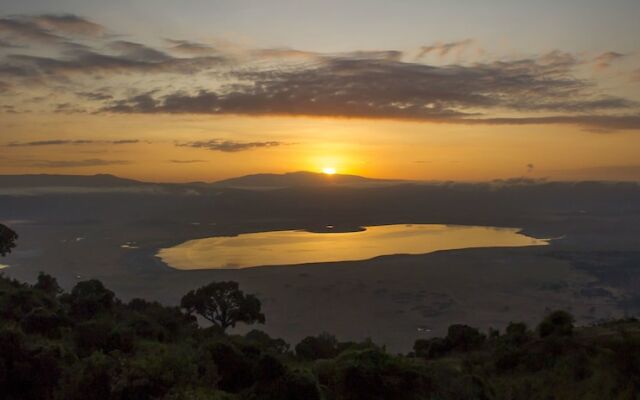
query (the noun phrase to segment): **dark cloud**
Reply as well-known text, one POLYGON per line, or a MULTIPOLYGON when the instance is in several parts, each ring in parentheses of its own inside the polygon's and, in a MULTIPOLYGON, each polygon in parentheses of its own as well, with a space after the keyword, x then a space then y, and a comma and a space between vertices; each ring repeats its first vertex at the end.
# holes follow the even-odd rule
POLYGON ((240 142, 228 140, 212 139, 214 140, 185 142, 177 142, 175 146, 182 147, 200 148, 213 151, 230 152, 237 152, 251 150, 261 148, 269 148, 283 145, 283 142, 273 141, 247 142, 240 142))
POLYGON ((138 43, 126 41, 114 41, 109 46, 110 48, 120 53, 128 59, 154 63, 170 61, 171 57, 167 54, 163 52, 138 43))
POLYGON ((273 48, 269 49, 256 49, 251 52, 252 56, 259 58, 288 59, 313 60, 321 59, 321 55, 315 52, 305 51, 287 48, 273 48))
POLYGON ((505 118, 464 119, 464 123, 471 124, 502 125, 534 125, 557 124, 565 124, 581 126, 587 130, 595 132, 609 132, 617 130, 640 130, 640 113, 633 115, 587 115, 565 116, 533 117, 505 118))
POLYGON ((22 41, 45 43, 54 43, 64 41, 64 38, 47 29, 40 26, 30 18, 21 17, 19 18, 0 18, 0 35, 13 41, 17 40, 22 41))
POLYGON ((101 35, 105 31, 104 27, 78 16, 68 14, 66 15, 48 15, 26 16, 17 16, 0 18, 0 35, 13 41, 20 41, 40 43, 44 44, 61 43, 68 43, 67 35, 78 36, 96 36, 101 35))
MULTIPOLYGON (((233 49, 225 53, 204 43, 168 39, 162 49, 127 40, 113 40, 104 27, 74 15, 42 15, 38 16, 16 16, 0 18, 0 43, 14 44, 23 41, 42 44, 48 51, 0 55, 0 92, 40 85, 61 90, 68 88, 84 101, 48 104, 57 112, 86 112, 245 115, 255 116, 268 115, 317 116, 352 118, 372 118, 470 124, 573 124, 595 131, 623 129, 639 129, 640 110, 637 102, 601 92, 591 80, 576 78, 576 72, 585 62, 566 52, 554 51, 537 57, 460 65, 437 66, 407 61, 404 53, 399 51, 358 51, 335 54, 327 54, 289 49, 233 49), (84 75, 98 83, 100 78, 119 77, 103 89, 85 86, 86 80, 76 79, 84 75), (154 91, 139 86, 148 83, 145 79, 154 79, 154 91), (179 74, 181 80, 170 80, 161 74, 179 74), (126 80, 128 76, 143 77, 145 81, 126 80), (213 86, 207 87, 205 77, 211 79, 213 86)), ((472 39, 438 44, 422 47, 418 59, 429 55, 446 56, 460 53, 474 44, 472 39)), ((625 55, 607 51, 594 59, 595 65, 607 67, 625 55)))
POLYGON ((31 163, 31 166, 37 167, 56 168, 88 167, 108 166, 115 165, 124 165, 131 164, 131 161, 120 160, 92 159, 86 159, 82 160, 41 160, 31 163))
POLYGON ((568 123, 582 125, 608 126, 620 129, 636 129, 635 117, 585 116, 518 118, 485 118, 484 113, 490 110, 501 110, 526 112, 555 111, 589 113, 600 110, 622 110, 634 107, 636 103, 622 98, 598 95, 590 83, 572 77, 570 71, 578 62, 567 53, 553 52, 536 59, 528 59, 461 66, 455 65, 440 67, 391 60, 348 57, 329 58, 310 67, 288 70, 236 71, 234 75, 240 83, 228 85, 218 92, 203 90, 192 94, 181 92, 160 96, 144 94, 112 102, 103 110, 122 113, 175 113, 265 115, 293 115, 403 119, 442 122, 501 124, 511 120, 516 124, 535 123, 568 123))
POLYGON ((166 39, 166 41, 169 45, 171 50, 177 52, 193 55, 204 55, 213 53, 215 50, 214 48, 205 44, 184 40, 180 40, 166 39))
POLYGON ((112 95, 107 93, 104 91, 99 91, 101 92, 95 91, 97 92, 77 92, 76 95, 83 98, 94 101, 102 101, 114 99, 112 95))
POLYGON ((66 114, 85 113, 86 111, 85 109, 78 107, 78 105, 71 103, 66 102, 68 103, 60 103, 56 105, 54 111, 55 113, 66 114))
POLYGON ((453 52, 458 52, 463 50, 467 48, 474 43, 472 39, 467 39, 465 40, 447 43, 439 43, 429 46, 422 46, 419 53, 416 58, 422 58, 430 54, 434 53, 440 57, 444 57, 453 52))
POLYGON ((208 162, 205 160, 194 159, 192 160, 169 160, 170 163, 181 164, 188 164, 199 163, 208 162))
MULTIPOLYGON (((14 114, 18 113, 13 105, 3 105, 1 106, 0 107, 0 111, 1 109, 3 113, 14 114)), ((2 88, 0 85, 0 93, 2 93, 2 88)))
POLYGON ((135 144, 140 143, 140 140, 134 139, 127 139, 123 140, 118 140, 106 142, 108 143, 115 144, 115 145, 126 144, 135 144))
POLYGON ((14 49, 22 47, 20 46, 5 40, 0 39, 0 49, 4 48, 9 49, 14 49))
POLYGON ((159 52, 154 55, 152 49, 141 47, 136 50, 130 48, 127 54, 114 55, 98 53, 92 50, 78 49, 66 52, 66 57, 62 58, 44 57, 24 55, 10 55, 6 57, 9 63, 4 65, 0 65, 0 68, 11 68, 14 76, 24 76, 84 74, 100 73, 105 74, 150 73, 170 73, 189 74, 208 69, 225 62, 224 58, 216 56, 185 58, 174 58, 159 52))
POLYGON ((129 144, 135 144, 141 142, 136 139, 127 139, 125 140, 56 140, 33 141, 29 142, 12 142, 5 145, 8 147, 29 147, 46 146, 69 145, 78 145, 101 144, 110 144, 114 145, 129 144))
POLYGON ((106 30, 104 27, 91 21, 73 14, 56 15, 48 14, 31 17, 30 19, 39 26, 58 32, 77 35, 90 36, 98 36, 104 34, 106 30))
POLYGON ((614 62, 619 60, 625 57, 625 55, 617 52, 610 51, 601 54, 594 59, 595 66, 600 69, 605 69, 610 67, 614 62))

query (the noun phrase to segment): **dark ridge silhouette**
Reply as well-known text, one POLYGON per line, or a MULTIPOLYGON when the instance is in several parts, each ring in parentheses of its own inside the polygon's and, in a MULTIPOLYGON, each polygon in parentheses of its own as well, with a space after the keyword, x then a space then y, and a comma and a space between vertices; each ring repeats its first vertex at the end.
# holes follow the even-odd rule
POLYGON ((117 187, 142 185, 146 183, 119 177, 109 174, 83 175, 68 175, 46 174, 31 174, 27 175, 0 175, 0 188, 21 188, 44 187, 117 187))
POLYGON ((300 171, 291 173, 277 174, 258 174, 250 175, 218 181, 213 183, 215 187, 255 189, 267 188, 306 187, 329 186, 344 186, 367 187, 380 186, 406 183, 406 181, 396 180, 373 179, 355 175, 338 174, 330 175, 305 171, 300 171))

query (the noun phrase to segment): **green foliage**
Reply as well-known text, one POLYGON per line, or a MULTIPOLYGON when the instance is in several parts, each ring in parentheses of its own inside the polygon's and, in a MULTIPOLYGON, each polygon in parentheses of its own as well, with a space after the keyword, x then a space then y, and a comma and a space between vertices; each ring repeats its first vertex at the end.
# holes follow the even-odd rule
POLYGON ((336 337, 327 333, 323 333, 315 337, 311 336, 305 338, 295 346, 296 355, 300 358, 306 360, 329 359, 334 357, 339 354, 338 343, 336 337))
POLYGON ((236 393, 243 389, 248 388, 255 380, 255 373, 254 360, 247 356, 240 350, 229 343, 215 342, 204 345, 200 351, 207 356, 217 368, 217 372, 219 376, 218 387, 225 391, 236 393))
POLYGON ((181 299, 181 307, 191 314, 196 313, 224 331, 230 327, 234 327, 239 321, 248 324, 265 323, 265 316, 260 312, 261 308, 261 304, 257 297, 250 294, 246 295, 240 290, 237 282, 228 281, 230 282, 215 282, 188 293, 181 299))
POLYGON ((432 359, 441 357, 445 355, 450 352, 451 348, 449 342, 445 339, 435 337, 437 338, 425 339, 421 339, 417 340, 414 344, 414 352, 416 356, 421 357, 427 359, 432 359))
POLYGON ((47 274, 40 272, 37 278, 37 283, 33 285, 34 289, 42 291, 47 294, 51 296, 56 296, 62 292, 62 290, 55 278, 47 274))
POLYGON ((544 337, 552 335, 561 336, 570 336, 573 332, 573 324, 574 320, 572 316, 565 311, 554 311, 545 317, 538 327, 538 332, 541 337, 544 337))
POLYGON ((427 398, 432 392, 432 386, 431 379, 425 367, 420 363, 410 359, 393 356, 380 349, 370 348, 363 350, 347 351, 335 359, 324 364, 319 370, 319 378, 321 383, 329 388, 330 392, 338 394, 338 399, 353 400, 398 399, 416 399, 427 398))
POLYGON ((18 238, 18 235, 12 230, 6 226, 0 223, 0 256, 4 256, 9 253, 15 246, 15 242, 18 238))
MULTIPOLYGON (((288 370, 282 365, 276 367, 277 373, 264 376, 248 391, 242 396, 243 400, 322 400, 322 395, 316 379, 309 371, 296 369, 288 370)), ((274 363, 274 358, 269 361, 269 367, 275 367, 274 363)))
POLYGON ((92 318, 102 313, 111 311, 114 305, 115 294, 111 291, 105 288, 103 284, 97 280, 81 281, 72 289, 71 294, 63 297, 63 301, 67 302, 70 307, 70 314, 77 319, 84 320, 92 318))
MULTIPOLYGON (((640 322, 633 320, 617 321, 590 328, 574 328, 572 316, 560 310, 549 314, 533 333, 523 323, 510 323, 503 332, 493 331, 488 338, 476 329, 465 325, 451 325, 445 337, 416 340, 412 355, 393 355, 369 340, 357 343, 341 341, 327 333, 305 338, 295 346, 295 356, 290 352, 288 343, 255 329, 243 336, 225 334, 222 326, 198 327, 194 317, 178 308, 138 299, 123 304, 97 280, 80 282, 68 293, 62 293, 54 278, 41 273, 33 287, 0 276, 0 399, 83 400, 89 398, 97 400, 353 400, 367 399, 430 400, 635 399, 640 390, 640 322)), ((239 291, 238 285, 207 285, 207 293, 221 313, 223 302, 238 304, 251 297, 239 291), (222 287, 223 298, 216 298, 222 287), (231 295, 226 289, 240 292, 231 295)), ((258 319, 255 304, 250 307, 254 315, 235 322, 258 319)))
POLYGON ((24 332, 32 334, 38 334, 53 338, 56 338, 60 336, 60 329, 65 323, 62 317, 56 313, 48 309, 40 307, 34 309, 29 312, 21 319, 20 324, 24 332))
POLYGON ((477 329, 464 325, 456 324, 449 327, 446 339, 451 349, 466 352, 480 348, 486 339, 485 335, 481 334, 477 329))
POLYGON ((419 339, 414 344, 414 353, 419 357, 430 359, 442 357, 454 351, 466 352, 480 348, 486 340, 486 336, 480 333, 477 329, 464 325, 457 324, 449 326, 446 338, 419 339))
POLYGON ((284 340, 277 338, 271 338, 269 335, 262 331, 254 329, 247 333, 244 338, 247 342, 260 348, 262 351, 275 353, 278 354, 284 354, 288 352, 290 347, 284 340))

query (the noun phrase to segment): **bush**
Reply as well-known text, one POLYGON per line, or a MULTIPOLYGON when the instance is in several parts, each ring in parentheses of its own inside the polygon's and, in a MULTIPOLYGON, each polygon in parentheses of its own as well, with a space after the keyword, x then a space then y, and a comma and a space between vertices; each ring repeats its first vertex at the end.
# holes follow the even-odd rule
POLYGON ((271 338, 269 335, 262 331, 253 329, 245 335, 244 339, 250 343, 255 345, 263 351, 270 352, 277 354, 283 354, 289 351, 289 345, 282 339, 276 338, 278 339, 271 338))
POLYGON ((460 324, 456 324, 449 327, 446 339, 448 342, 451 349, 465 352, 477 349, 482 346, 486 338, 485 335, 481 334, 478 330, 469 326, 460 324))
POLYGON ((392 356, 379 349, 369 349, 365 350, 344 353, 335 360, 332 367, 334 371, 327 382, 334 393, 338 393, 340 399, 361 400, 392 399, 403 400, 428 398, 432 391, 431 382, 424 368, 408 359, 401 357, 392 356))
POLYGON ((229 344, 220 342, 216 342, 205 345, 202 351, 206 357, 200 359, 201 364, 204 360, 204 364, 199 366, 210 367, 209 361, 213 361, 216 367, 219 378, 218 387, 225 391, 236 393, 243 389, 247 388, 255 382, 254 366, 251 359, 247 357, 235 347, 229 344))
POLYGON ((327 333, 323 333, 316 337, 311 336, 307 337, 295 346, 296 355, 302 359, 307 360, 327 359, 335 357, 338 353, 338 341, 334 336, 327 333))
POLYGON ((80 355, 86 355, 96 351, 110 352, 116 350, 125 353, 133 353, 135 336, 132 330, 113 325, 112 321, 105 320, 89 321, 78 325, 74 331, 74 341, 80 355))
POLYGON ((505 341, 516 346, 520 346, 522 345, 531 339, 531 337, 527 329, 527 325, 523 323, 515 323, 511 322, 507 327, 505 331, 505 335, 501 339, 505 341))
POLYGON ((429 339, 418 339, 414 344, 413 348, 414 352, 417 357, 421 357, 427 359, 433 359, 441 357, 445 355, 450 352, 451 348, 450 343, 446 339, 440 338, 433 338, 429 339))
POLYGON ((60 328, 63 324, 63 320, 58 314, 43 308, 36 308, 24 316, 21 321, 21 328, 27 333, 39 334, 45 336, 56 338, 60 336, 60 328))
POLYGON ((105 288, 101 282, 97 280, 90 280, 79 283, 73 288, 71 294, 64 299, 70 304, 70 312, 75 318, 82 319, 89 319, 94 317, 101 313, 106 312, 111 310, 114 304, 115 296, 113 292, 105 288))
POLYGON ((554 311, 545 317, 542 322, 538 326, 538 332, 541 338, 553 335, 556 336, 571 336, 573 333, 573 323, 574 321, 573 316, 565 311, 554 311))

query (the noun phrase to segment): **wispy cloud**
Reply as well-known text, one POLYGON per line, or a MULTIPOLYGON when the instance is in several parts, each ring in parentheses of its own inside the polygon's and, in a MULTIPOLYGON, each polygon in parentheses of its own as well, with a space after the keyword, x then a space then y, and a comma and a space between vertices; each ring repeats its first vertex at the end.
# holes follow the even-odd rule
MULTIPOLYGON (((253 49, 214 46, 190 40, 165 39, 163 46, 152 46, 133 39, 121 40, 104 27, 82 17, 71 15, 41 15, 37 16, 15 16, 0 18, 0 39, 2 43, 40 45, 43 51, 4 50, 0 55, 0 95, 16 95, 16 88, 27 94, 32 86, 60 94, 67 88, 70 95, 56 103, 46 103, 50 111, 65 113, 201 114, 263 116, 305 116, 388 119, 461 124, 569 124, 600 132, 627 129, 640 129, 640 106, 636 101, 604 92, 592 78, 581 76, 578 72, 587 64, 606 69, 626 55, 612 51, 604 52, 594 59, 560 51, 522 58, 503 59, 466 64, 430 65, 424 62, 429 56, 446 57, 460 54, 475 46, 473 39, 438 43, 420 48, 417 58, 410 62, 405 55, 412 53, 393 50, 320 53, 287 48, 253 49)), ((14 107, 3 112, 22 112, 28 110, 29 101, 24 94, 21 102, 10 103, 14 107)), ((235 151, 236 146, 214 143, 210 148, 220 151, 235 151)), ((269 142, 257 142, 245 148, 274 146, 269 142)))
POLYGON ((193 159, 191 160, 169 160, 170 163, 181 164, 190 164, 208 162, 205 160, 193 159))
POLYGON ((166 39, 166 41, 169 45, 169 49, 176 52, 185 54, 194 55, 208 55, 216 52, 215 48, 211 46, 201 43, 184 40, 166 39))
POLYGON ((475 42, 471 39, 466 39, 464 40, 446 43, 437 43, 433 45, 421 47, 420 51, 417 56, 418 59, 425 57, 431 54, 435 54, 440 57, 444 57, 452 53, 459 53, 471 46, 475 42))
POLYGON ((283 145, 283 142, 273 141, 241 142, 229 140, 213 139, 212 140, 202 141, 180 142, 176 142, 176 146, 181 147, 187 147, 204 149, 212 151, 229 152, 237 152, 263 148, 270 148, 283 145))
POLYGON ((625 55, 617 52, 609 51, 601 54, 594 58, 595 67, 599 69, 606 69, 610 67, 615 62, 625 57, 625 55))
POLYGON ((235 72, 236 77, 241 83, 230 85, 226 91, 201 90, 195 93, 178 92, 157 96, 147 93, 111 102, 103 111, 119 113, 174 113, 264 115, 292 115, 379 118, 417 120, 437 122, 498 124, 559 123, 602 126, 607 125, 612 129, 635 129, 636 115, 622 117, 593 115, 598 111, 633 109, 637 104, 624 98, 601 95, 594 91, 591 83, 570 76, 570 71, 578 62, 566 53, 553 52, 534 59, 504 61, 467 66, 453 65, 442 67, 383 59, 372 59, 353 57, 332 57, 312 66, 290 70, 264 70, 235 72), (577 115, 546 117, 496 118, 490 116, 493 111, 507 110, 530 113, 544 111, 581 113, 577 115))
POLYGON ((113 160, 101 159, 93 158, 95 159, 73 160, 43 160, 35 161, 30 165, 34 167, 59 168, 65 168, 88 167, 94 167, 118 165, 124 165, 131 164, 131 161, 121 160, 113 160))
POLYGON ((98 24, 78 16, 69 14, 59 15, 49 15, 27 16, 16 16, 0 18, 0 33, 14 41, 23 42, 30 42, 50 44, 55 43, 68 43, 67 36, 84 36, 95 37, 101 35, 105 32, 105 28, 98 24))
POLYGON ((72 145, 81 145, 104 144, 118 145, 129 144, 133 144, 140 143, 140 140, 136 139, 112 140, 66 140, 54 139, 52 140, 35 141, 25 142, 11 142, 5 145, 8 147, 24 147, 47 146, 72 145))

